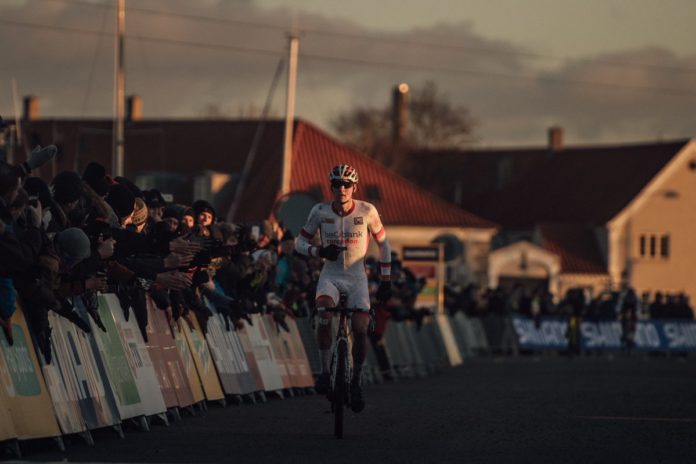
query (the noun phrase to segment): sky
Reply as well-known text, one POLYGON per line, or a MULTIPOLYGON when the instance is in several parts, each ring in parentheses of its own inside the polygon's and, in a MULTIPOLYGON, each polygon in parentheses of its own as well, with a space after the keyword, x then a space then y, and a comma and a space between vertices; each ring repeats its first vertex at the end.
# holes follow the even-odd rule
MULTIPOLYGON (((696 48, 691 21, 696 15, 696 2, 684 0, 399 0, 137 0, 126 0, 126 93, 142 96, 144 118, 257 117, 271 93, 271 116, 283 116, 286 90, 284 73, 274 80, 277 67, 287 54, 287 34, 292 30, 300 35, 296 115, 331 133, 333 119, 355 108, 387 107, 393 86, 404 81, 417 89, 430 80, 453 106, 466 108, 474 119, 474 147, 536 146, 545 144, 547 127, 563 126, 567 145, 610 144, 688 138, 696 135, 695 100, 696 48)), ((17 101, 29 93, 40 97, 40 117, 109 117, 113 114, 114 0, 0 0, 0 115, 10 119, 17 101)))

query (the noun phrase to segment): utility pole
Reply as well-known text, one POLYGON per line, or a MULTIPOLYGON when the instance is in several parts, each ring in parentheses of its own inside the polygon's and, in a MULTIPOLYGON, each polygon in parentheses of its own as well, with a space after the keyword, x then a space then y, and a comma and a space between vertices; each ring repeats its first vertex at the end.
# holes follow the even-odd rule
POLYGON ((124 120, 125 98, 125 75, 124 71, 125 59, 125 0, 117 0, 116 28, 115 55, 115 90, 114 94, 115 102, 115 109, 116 113, 114 123, 114 130, 112 154, 112 176, 123 176, 124 172, 124 120))
POLYGON ((289 50, 287 91, 286 110, 283 162, 282 166, 281 195, 289 194, 290 188, 292 155, 293 133, 295 105, 296 76, 297 72, 297 63, 299 40, 294 33, 289 36, 289 50))

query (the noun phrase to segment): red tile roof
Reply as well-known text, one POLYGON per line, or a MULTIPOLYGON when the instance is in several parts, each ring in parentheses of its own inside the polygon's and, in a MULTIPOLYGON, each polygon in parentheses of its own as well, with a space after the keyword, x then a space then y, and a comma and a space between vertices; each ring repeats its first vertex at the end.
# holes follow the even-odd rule
POLYGON ((553 153, 548 148, 530 149, 443 151, 418 152, 411 154, 410 160, 426 161, 407 175, 422 187, 431 189, 446 199, 453 200, 455 187, 459 183, 461 190, 461 206, 469 211, 497 222, 508 228, 527 228, 540 221, 588 222, 594 224, 604 224, 617 215, 682 148, 689 140, 636 145, 567 148, 553 153))
MULTIPOLYGON (((356 151, 351 149, 305 121, 295 120, 294 157, 292 165, 291 189, 307 190, 320 185, 325 198, 329 198, 327 174, 332 165, 342 162, 352 164, 359 170, 361 181, 356 197, 367 200, 367 186, 378 185, 381 200, 375 202, 386 225, 494 228, 496 224, 463 210, 420 188, 356 151)), ((125 168, 126 176, 132 178, 139 173, 156 172, 177 173, 188 177, 205 170, 229 173, 236 179, 242 171, 260 121, 254 120, 140 120, 127 123, 125 168)), ((101 162, 110 170, 111 136, 111 120, 77 120, 64 119, 28 121, 23 129, 31 144, 46 144, 54 142, 60 145, 60 154, 53 166, 43 168, 42 176, 48 180, 60 171, 68 169, 81 172, 89 161, 101 162)), ((284 120, 265 121, 260 144, 235 217, 236 221, 257 221, 270 217, 278 194, 282 165, 284 120)), ((191 180, 174 192, 176 201, 191 202, 191 180)), ((223 218, 232 200, 230 194, 221 196, 213 203, 223 218)))
POLYGON ((331 167, 340 163, 352 164, 359 171, 360 181, 356 197, 370 201, 366 195, 367 187, 373 185, 378 186, 381 200, 375 203, 385 224, 396 225, 439 226, 486 228, 495 228, 495 224, 463 210, 420 188, 364 155, 335 140, 309 123, 301 122, 296 127, 294 143, 294 155, 291 186, 292 190, 308 190, 314 185, 320 185, 325 199, 330 197, 328 182, 328 173, 331 167))
POLYGON ((585 224, 569 223, 541 223, 537 225, 542 239, 542 246, 549 251, 558 255, 561 259, 561 268, 563 273, 598 274, 607 274, 606 265, 591 226, 585 224))

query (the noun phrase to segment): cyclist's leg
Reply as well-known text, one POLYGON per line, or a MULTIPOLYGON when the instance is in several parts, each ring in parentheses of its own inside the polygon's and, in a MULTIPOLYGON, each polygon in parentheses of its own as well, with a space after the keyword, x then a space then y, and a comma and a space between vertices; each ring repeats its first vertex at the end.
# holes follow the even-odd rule
POLYGON ((352 323, 353 345, 352 349, 353 363, 353 380, 359 382, 362 371, 362 367, 366 358, 368 346, 368 339, 367 334, 370 320, 369 316, 369 312, 363 312, 359 313, 354 313, 352 317, 352 323))
POLYGON ((353 380, 359 382, 364 362, 366 358, 368 346, 368 339, 367 334, 370 321, 369 312, 370 304, 368 287, 366 278, 362 278, 356 280, 351 287, 348 297, 347 306, 364 310, 363 312, 353 314, 352 319, 352 323, 353 345, 352 349, 353 363, 353 380))
POLYGON ((318 312, 318 329, 317 333, 322 369, 322 374, 326 374, 330 372, 332 337, 331 322, 333 315, 324 311, 324 309, 335 307, 339 297, 339 292, 335 285, 325 274, 321 274, 317 286, 315 302, 315 306, 318 312))

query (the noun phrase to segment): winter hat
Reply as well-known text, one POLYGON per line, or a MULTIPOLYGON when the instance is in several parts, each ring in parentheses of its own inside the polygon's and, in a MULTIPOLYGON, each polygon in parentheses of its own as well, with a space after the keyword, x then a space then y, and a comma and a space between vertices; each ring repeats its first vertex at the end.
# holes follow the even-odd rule
POLYGON ((127 217, 134 211, 135 201, 135 197, 129 188, 121 184, 114 184, 109 190, 105 199, 108 204, 112 207, 116 215, 121 219, 127 217))
POLYGON ((23 187, 26 191, 30 197, 38 197, 39 201, 40 201, 43 208, 48 208, 51 204, 51 194, 47 184, 39 177, 30 177, 25 180, 23 187))
POLYGON ((115 182, 128 188, 134 197, 144 198, 143 191, 138 187, 130 180, 124 177, 117 176, 114 179, 115 182))
POLYGON ((85 168, 83 172, 82 179, 100 196, 104 197, 107 193, 111 184, 110 180, 107 176, 105 167, 99 163, 95 162, 90 162, 85 168))
POLYGON ((184 216, 189 216, 195 219, 196 218, 196 214, 192 207, 187 207, 182 211, 181 216, 182 220, 184 216))
POLYGON ((215 222, 216 214, 214 209, 210 203, 204 200, 198 200, 193 203, 192 207, 195 213, 194 219, 197 219, 199 215, 203 212, 209 212, 213 217, 213 222, 215 222))
POLYGON ((82 229, 71 227, 57 233, 55 237, 55 242, 61 252, 62 256, 67 267, 71 267, 90 256, 91 251, 90 240, 82 229))
POLYGON ((156 189, 152 189, 143 191, 145 202, 149 208, 156 208, 163 207, 167 204, 161 193, 156 189))
POLYGON ((163 215, 162 214, 163 219, 170 218, 174 218, 178 220, 180 220, 182 215, 181 214, 182 211, 181 208, 173 205, 171 205, 164 208, 163 215))
POLYGON ((82 196, 84 192, 81 179, 77 173, 73 171, 64 171, 55 176, 51 184, 51 188, 53 193, 53 198, 59 203, 65 204, 73 202, 77 200, 82 196))
POLYGON ((143 199, 139 198, 135 198, 135 203, 133 219, 133 225, 137 226, 141 225, 147 221, 148 213, 148 208, 143 199))

